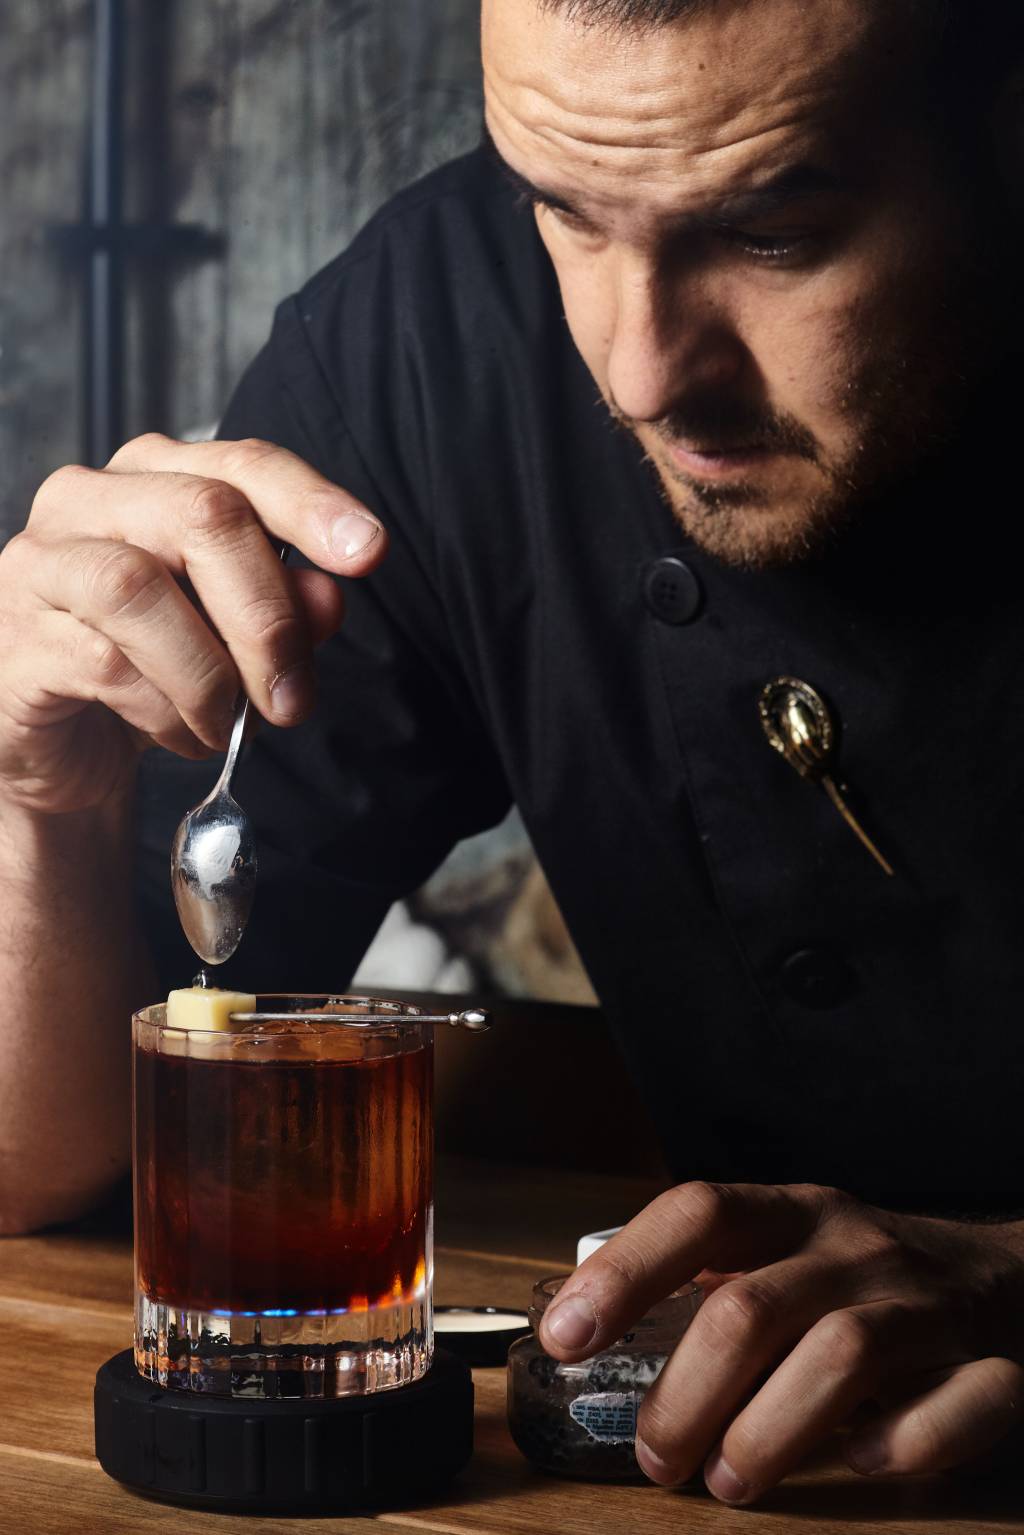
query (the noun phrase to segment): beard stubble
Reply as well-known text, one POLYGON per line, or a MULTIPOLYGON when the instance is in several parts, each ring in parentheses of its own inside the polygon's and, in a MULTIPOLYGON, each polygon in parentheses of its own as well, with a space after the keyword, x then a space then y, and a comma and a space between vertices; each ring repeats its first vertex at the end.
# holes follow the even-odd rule
POLYGON ((608 396, 604 399, 614 421, 641 444, 662 496, 686 535, 711 556, 731 565, 755 569, 792 564, 810 558, 836 541, 869 501, 872 505, 948 446, 990 361, 991 333, 980 318, 976 292, 968 295, 959 281, 931 306, 928 318, 918 312, 913 333, 897 337, 878 322, 868 329, 852 320, 835 342, 838 379, 830 411, 844 438, 843 448, 832 455, 798 417, 769 405, 709 391, 684 397, 668 415, 654 422, 633 421, 608 396), (719 484, 696 477, 673 462, 661 445, 679 441, 709 443, 723 449, 755 445, 788 460, 803 487, 781 485, 771 474, 719 484))

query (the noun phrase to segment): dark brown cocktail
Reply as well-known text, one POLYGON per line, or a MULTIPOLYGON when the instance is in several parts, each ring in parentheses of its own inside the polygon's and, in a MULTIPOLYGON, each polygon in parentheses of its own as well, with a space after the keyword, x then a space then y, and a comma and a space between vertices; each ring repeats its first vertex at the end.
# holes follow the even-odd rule
MULTIPOLYGON (((432 1197, 431 1032, 397 1004, 331 1000, 338 1022, 236 1022, 230 1030, 169 1029, 158 1007, 136 1018, 134 1055, 137 1362, 143 1373, 163 1384, 234 1395, 340 1395, 383 1388, 417 1378, 429 1365, 432 1197), (343 1019, 388 1009, 395 1022, 367 1029, 348 1027, 343 1019)), ((324 1007, 324 998, 259 998, 260 1008, 281 1012, 324 1007)))

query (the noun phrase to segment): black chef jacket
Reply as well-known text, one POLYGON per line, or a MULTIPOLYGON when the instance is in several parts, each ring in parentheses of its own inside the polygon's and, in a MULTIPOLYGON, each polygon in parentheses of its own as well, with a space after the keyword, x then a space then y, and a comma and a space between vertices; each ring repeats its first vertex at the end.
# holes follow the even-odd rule
MULTIPOLYGON (((976 554, 986 509, 955 499, 949 474, 922 475, 814 562, 758 573, 720 566, 683 537, 633 439, 610 422, 564 323, 556 281, 530 215, 484 150, 445 167, 387 205, 350 248, 279 309, 271 338, 242 380, 221 427, 223 437, 259 436, 290 448, 371 506, 391 531, 391 555, 369 580, 347 584, 348 621, 319 657, 320 703, 314 719, 294 731, 263 729, 240 770, 236 792, 255 820, 261 861, 258 903, 240 952, 222 974, 251 990, 334 990, 346 984, 390 903, 420 885, 458 839, 494 824, 517 803, 615 1035, 660 1130, 675 1176, 830 1183, 891 1204, 978 1209, 1023 1207, 1018 1098, 1024 1076, 1024 982, 1018 889, 1022 851, 1020 598, 1013 562, 976 554), (768 747, 755 706, 762 685, 780 674, 807 680, 828 699, 841 725, 841 773, 862 820, 898 870, 887 879, 824 796, 768 747)), ((216 772, 153 753, 146 759, 140 801, 140 893, 163 984, 186 984, 197 966, 176 928, 166 870, 173 828, 216 772)))

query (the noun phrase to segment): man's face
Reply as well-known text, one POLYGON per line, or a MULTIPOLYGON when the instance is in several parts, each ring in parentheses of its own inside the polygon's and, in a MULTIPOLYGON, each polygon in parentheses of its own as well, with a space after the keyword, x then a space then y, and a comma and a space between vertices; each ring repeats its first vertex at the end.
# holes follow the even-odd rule
POLYGON ((645 31, 588 26, 530 0, 483 0, 483 40, 488 127, 497 151, 534 195, 536 224, 556 270, 572 336, 613 414, 640 440, 685 531, 726 560, 757 565, 799 557, 866 493, 882 487, 940 442, 960 407, 965 381, 977 376, 990 347, 982 290, 959 184, 921 107, 920 38, 897 26, 889 0, 717 0, 704 14, 645 31))

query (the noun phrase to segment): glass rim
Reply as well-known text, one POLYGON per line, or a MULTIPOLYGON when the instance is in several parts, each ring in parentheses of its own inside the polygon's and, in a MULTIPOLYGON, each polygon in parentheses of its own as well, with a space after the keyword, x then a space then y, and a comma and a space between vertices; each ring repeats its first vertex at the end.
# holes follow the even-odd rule
MULTIPOLYGON (((266 1036, 278 1039, 309 1038, 310 1034, 331 1034, 346 1026, 342 1020, 347 1016, 388 1013, 394 1015, 381 1024, 358 1029, 359 1036, 372 1038, 397 1032, 408 1033, 419 1027, 418 1019, 428 1010, 421 1005, 394 998, 384 999, 361 993, 330 992, 312 993, 290 992, 256 992, 257 1012, 292 1012, 319 1011, 339 1005, 339 1020, 297 1020, 295 1028, 289 1028, 287 1022, 276 1022, 266 1036)), ((259 1037, 259 1027, 248 1029, 241 1023, 231 1029, 178 1028, 167 1024, 163 1016, 167 1001, 160 1001, 135 1010, 132 1014, 133 1024, 142 1024, 163 1034, 182 1037, 194 1036, 200 1039, 251 1038, 259 1037)))

